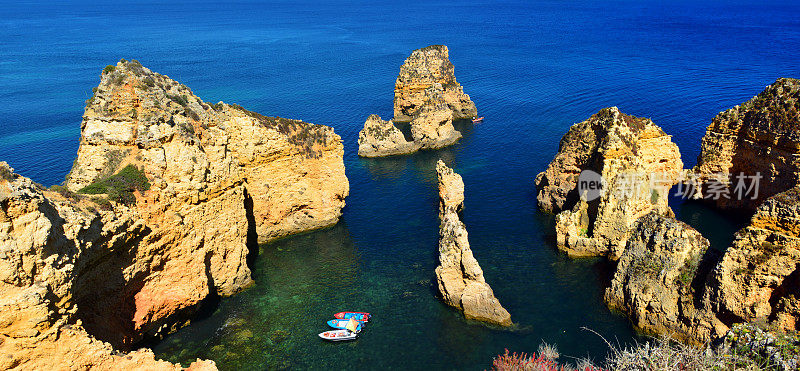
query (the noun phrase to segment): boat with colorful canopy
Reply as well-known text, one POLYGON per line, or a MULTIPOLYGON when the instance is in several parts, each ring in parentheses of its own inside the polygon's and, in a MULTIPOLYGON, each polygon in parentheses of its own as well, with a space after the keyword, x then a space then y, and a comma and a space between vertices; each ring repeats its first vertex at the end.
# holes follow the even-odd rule
MULTIPOLYGON (((330 320, 326 323, 331 327, 337 329, 346 329, 347 325, 350 321, 355 319, 353 318, 349 319, 336 319, 330 320)), ((356 331, 354 332, 360 332, 362 328, 362 323, 355 320, 358 322, 356 327, 356 331)))
POLYGON ((371 317, 370 313, 362 312, 340 312, 333 315, 337 319, 348 319, 353 318, 357 321, 364 322, 368 322, 371 317))

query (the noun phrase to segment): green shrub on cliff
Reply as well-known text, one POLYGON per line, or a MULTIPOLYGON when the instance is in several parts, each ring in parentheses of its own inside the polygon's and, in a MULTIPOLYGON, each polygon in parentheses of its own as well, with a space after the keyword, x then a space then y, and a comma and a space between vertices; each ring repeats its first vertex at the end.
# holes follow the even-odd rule
POLYGON ((13 179, 13 174, 4 162, 0 167, 0 179, 7 180, 9 181, 13 179))
POLYGON ((103 70, 102 72, 103 74, 110 73, 114 72, 116 68, 116 66, 112 65, 107 65, 103 70))
POLYGON ((128 205, 135 203, 135 197, 132 193, 136 191, 143 192, 150 188, 150 184, 142 170, 132 165, 128 165, 117 173, 104 179, 101 179, 79 190, 78 193, 85 194, 107 194, 109 199, 116 202, 128 205))
POLYGON ((49 189, 54 192, 56 192, 66 198, 75 199, 77 198, 77 195, 66 187, 61 185, 52 185, 49 189))

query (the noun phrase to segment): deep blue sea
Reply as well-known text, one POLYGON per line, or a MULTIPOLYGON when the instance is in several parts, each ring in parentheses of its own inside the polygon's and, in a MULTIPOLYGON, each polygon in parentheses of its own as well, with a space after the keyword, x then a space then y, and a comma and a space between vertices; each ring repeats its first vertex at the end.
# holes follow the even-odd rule
MULTIPOLYGON (((535 352, 541 341, 557 344, 563 361, 588 356, 600 361, 608 350, 601 338, 580 328, 588 327, 615 343, 628 344, 637 339, 626 318, 607 310, 601 299, 609 268, 600 259, 569 260, 554 250, 552 216, 536 211, 534 177, 547 166, 569 126, 608 106, 618 106, 625 113, 649 117, 675 137, 687 167, 694 165, 705 128, 718 112, 750 99, 778 77, 800 77, 800 6, 797 1, 554 1, 368 2, 345 4, 318 2, 259 3, 243 1, 224 3, 192 2, 4 3, 0 22, 0 157, 22 174, 46 185, 60 183, 70 168, 78 146, 82 112, 103 67, 122 58, 140 60, 146 67, 182 82, 207 102, 232 102, 264 114, 289 117, 334 127, 345 142, 345 163, 352 190, 338 226, 263 245, 253 267, 255 287, 222 301, 189 326, 153 345, 157 356, 186 365, 197 357, 214 359, 221 369, 485 369, 502 350, 535 352), (465 138, 451 148, 403 157, 367 160, 356 157, 356 136, 368 114, 392 115, 393 85, 401 64, 412 50, 432 44, 448 44, 458 80, 486 118, 484 124, 460 124, 465 138), (466 181, 465 221, 473 250, 497 296, 519 326, 510 332, 468 322, 438 301, 434 281, 438 231, 435 161, 441 158, 455 168, 466 181), (345 309, 371 311, 375 317, 356 343, 326 344, 316 337, 333 313, 345 309)), ((724 248, 737 225, 703 206, 677 204, 676 213, 724 248)))

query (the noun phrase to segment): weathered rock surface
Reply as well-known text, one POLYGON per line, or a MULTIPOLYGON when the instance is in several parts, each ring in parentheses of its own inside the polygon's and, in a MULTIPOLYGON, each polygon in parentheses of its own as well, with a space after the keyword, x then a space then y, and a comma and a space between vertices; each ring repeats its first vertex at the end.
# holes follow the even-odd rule
POLYGON ((585 121, 575 124, 561 140, 558 153, 545 171, 539 174, 536 179, 538 205, 541 210, 558 213, 556 231, 559 248, 576 257, 585 256, 608 255, 613 259, 618 258, 624 249, 628 233, 638 218, 654 211, 662 215, 673 215, 667 204, 667 194, 671 186, 678 182, 683 173, 680 152, 669 136, 649 119, 639 118, 621 113, 615 106, 602 110, 585 121), (578 193, 578 179, 581 171, 590 170, 600 175, 604 181, 603 189, 595 199, 583 199, 578 193))
MULTIPOLYGON (((709 340, 716 322, 701 303, 702 299, 695 288, 703 283, 702 276, 695 282, 699 266, 710 242, 689 226, 673 218, 651 213, 639 219, 632 230, 626 248, 619 261, 610 286, 605 292, 605 299, 610 308, 626 313, 636 328, 649 333, 670 334, 676 338, 691 342, 709 340)), ((722 334, 727 328, 719 325, 722 334)))
POLYGON ((434 110, 428 111, 416 118, 410 123, 412 136, 415 142, 423 149, 436 149, 451 145, 455 143, 462 137, 461 133, 454 128, 451 114, 448 108, 441 108, 434 110))
POLYGON ((439 160, 436 167, 439 183, 440 211, 440 222, 439 265, 436 269, 436 273, 439 290, 445 302, 449 305, 463 311, 466 318, 507 326, 512 324, 509 313, 504 309, 494 295, 492 289, 485 281, 482 270, 473 255, 469 245, 467 231, 458 214, 463 207, 464 195, 464 186, 462 178, 439 160))
POLYGON ((725 253, 715 271, 710 283, 715 312, 729 325, 739 322, 761 321, 765 320, 785 330, 800 330, 800 247, 800 188, 796 187, 788 191, 772 196, 759 206, 748 227, 738 232, 732 245, 725 253))
MULTIPOLYGON (((141 170, 151 186, 145 191, 134 191, 130 198, 109 202, 104 195, 90 197, 42 190, 28 179, 14 175, 8 168, 0 168, 0 304, 9 309, 0 322, 0 351, 33 360, 32 369, 59 359, 48 354, 48 345, 30 346, 49 341, 61 354, 73 346, 61 339, 85 339, 87 346, 74 348, 84 353, 87 364, 115 366, 111 345, 124 350, 147 335, 154 336, 173 331, 185 324, 208 296, 230 296, 252 283, 247 262, 249 244, 336 223, 350 188, 344 173, 342 142, 331 128, 287 119, 267 117, 230 104, 205 104, 186 87, 165 76, 154 73, 134 61, 123 61, 103 71, 101 82, 86 107, 78 156, 65 184, 75 192, 131 165, 141 170), (74 333, 65 333, 64 325, 76 329, 74 333)), ((153 356, 145 351, 132 359, 145 362, 153 356)))
POLYGON ((378 157, 407 154, 417 151, 422 146, 418 143, 407 141, 401 131, 395 127, 392 121, 384 121, 377 115, 372 114, 366 121, 364 127, 359 134, 358 143, 359 147, 358 151, 358 155, 364 157, 378 157))
MULTIPOLYGON (((143 233, 143 225, 124 210, 96 212, 90 201, 77 201, 43 189, 28 179, 14 174, 7 164, 0 162, 0 261, 0 369, 83 369, 87 368, 110 369, 126 369, 141 368, 157 370, 172 370, 180 367, 167 362, 157 361, 149 350, 141 350, 129 353, 119 353, 108 343, 98 340, 87 333, 80 319, 83 314, 94 313, 80 308, 78 302, 83 297, 85 305, 102 305, 116 298, 103 298, 99 295, 120 295, 121 293, 82 291, 94 289, 82 283, 87 275, 115 282, 122 273, 112 271, 96 272, 86 264, 112 258, 143 233), (85 301, 91 295, 95 296, 95 302, 85 301)), ((115 316, 133 315, 129 307, 105 308, 108 321, 114 321, 115 316)), ((193 363, 193 369, 216 369, 212 360, 193 363)), ((208 287, 201 287, 196 296, 208 291, 208 287)), ((192 306, 197 302, 189 302, 185 306, 192 306)), ((140 264, 154 264, 151 260, 140 264)), ((191 274, 191 268, 187 266, 187 274, 191 274)), ((119 329, 129 331, 130 327, 119 329)))
POLYGON ((452 119, 469 119, 477 115, 477 110, 474 104, 457 81, 454 74, 454 67, 449 58, 449 51, 446 45, 432 45, 413 51, 400 68, 400 72, 395 84, 394 117, 394 122, 409 122, 424 113, 426 109, 436 109, 443 106, 452 111, 452 119))
POLYGON ((797 185, 800 178, 800 79, 781 78, 748 102, 720 113, 715 117, 702 140, 701 153, 698 158, 698 163, 694 170, 706 184, 704 194, 709 197, 709 183, 718 182, 725 183, 732 182, 729 198, 720 197, 716 202, 719 207, 726 209, 737 209, 755 210, 763 201, 771 196, 789 189, 797 185), (738 175, 753 176, 757 174, 761 175, 757 197, 744 197, 740 200, 735 194, 738 175))

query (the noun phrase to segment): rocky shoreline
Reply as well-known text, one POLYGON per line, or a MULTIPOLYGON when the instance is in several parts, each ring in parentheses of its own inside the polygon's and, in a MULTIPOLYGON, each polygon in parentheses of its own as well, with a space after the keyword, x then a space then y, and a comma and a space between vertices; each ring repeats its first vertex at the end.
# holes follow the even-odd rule
POLYGON ((604 297, 609 307, 627 314, 637 329, 647 333, 666 334, 689 343, 701 344, 723 338, 737 323, 761 321, 778 331, 797 332, 800 315, 800 268, 800 221, 798 175, 800 171, 799 111, 800 81, 780 78, 750 101, 721 113, 714 119, 702 141, 702 149, 695 169, 684 170, 677 148, 663 131, 648 120, 624 115, 615 108, 605 109, 586 121, 574 125, 562 140, 558 153, 548 168, 536 178, 539 209, 556 213, 556 232, 559 248, 571 256, 604 256, 616 262, 616 271, 604 297), (676 184, 692 190, 685 197, 705 199, 720 208, 754 213, 748 226, 737 233, 733 243, 722 255, 709 248, 709 242, 693 228, 676 220, 666 201, 667 192, 676 184), (710 197, 724 188, 733 194, 734 183, 746 176, 763 176, 761 192, 742 199, 710 197), (604 192, 591 200, 579 193, 578 179, 588 170, 601 174, 604 181, 604 192), (630 192, 619 192, 625 174, 645 174, 636 180, 645 186, 630 192), (651 179, 657 173, 658 181, 651 179))
MULTIPOLYGON (((155 360, 150 350, 122 353, 144 338, 162 335, 183 327, 208 298, 234 295, 252 283, 247 259, 256 243, 337 223, 350 188, 344 172, 342 139, 329 127, 262 115, 236 105, 204 103, 185 86, 134 61, 121 61, 115 66, 106 67, 93 97, 86 103, 77 158, 64 186, 48 190, 17 174, 5 163, 0 164, 0 317, 0 347, 14 350, 0 360, 1 368, 81 368, 85 367, 171 369, 179 366, 155 360)), ((193 368, 214 368, 213 361, 198 361, 193 368)))

